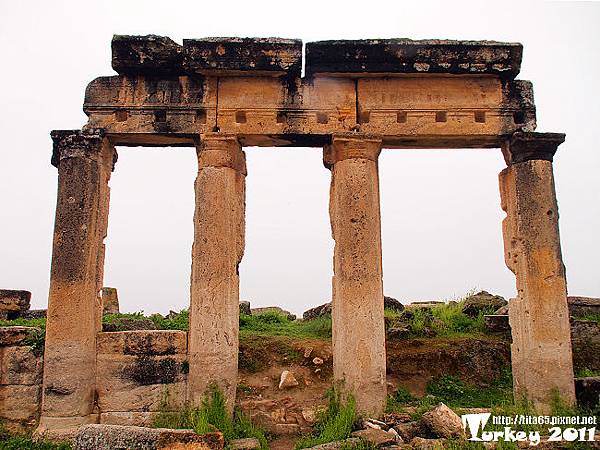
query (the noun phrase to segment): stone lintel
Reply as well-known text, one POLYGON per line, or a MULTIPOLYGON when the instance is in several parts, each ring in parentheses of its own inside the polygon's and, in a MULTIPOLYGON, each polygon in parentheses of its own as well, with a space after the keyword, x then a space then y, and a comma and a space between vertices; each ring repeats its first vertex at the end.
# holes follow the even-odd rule
POLYGON ((216 133, 207 133, 201 135, 200 144, 197 148, 199 168, 212 167, 227 167, 235 170, 245 175, 247 175, 245 159, 245 155, 242 150, 240 143, 236 135, 232 134, 216 133))
POLYGON ((561 133, 516 132, 506 140, 502 148, 503 154, 507 165, 519 163, 532 160, 543 160, 552 161, 559 145, 565 141, 565 134, 561 133))
POLYGON ((137 36, 123 35, 114 35, 111 43, 112 51, 112 66, 115 71, 120 74, 177 75, 181 73, 183 57, 183 47, 167 37, 154 35, 137 36))
MULTIPOLYGON (((58 168, 60 161, 66 158, 72 158, 76 157, 92 159, 93 160, 97 159, 101 152, 105 134, 103 129, 88 129, 84 130, 55 130, 51 131, 51 137, 53 141, 53 151, 51 159, 51 164, 58 168)), ((117 152, 113 151, 113 169, 117 159, 117 152)))
POLYGON ((331 143, 324 148, 323 160, 325 167, 330 169, 337 162, 348 159, 365 159, 377 162, 378 157, 382 146, 382 141, 381 137, 372 135, 359 135, 347 133, 333 135, 331 139, 331 143))
POLYGON ((365 74, 447 74, 453 75, 468 74, 493 75, 513 79, 519 73, 522 56, 522 45, 518 43, 507 43, 490 41, 422 40, 400 39, 370 39, 366 40, 339 40, 310 42, 306 44, 306 76, 324 74, 344 76, 365 76, 365 74))
POLYGON ((276 76, 287 75, 291 77, 300 77, 302 65, 302 41, 295 39, 269 38, 203 38, 201 39, 184 39, 183 43, 184 55, 183 68, 185 72, 192 74, 196 73, 208 75, 231 75, 258 74, 276 76))

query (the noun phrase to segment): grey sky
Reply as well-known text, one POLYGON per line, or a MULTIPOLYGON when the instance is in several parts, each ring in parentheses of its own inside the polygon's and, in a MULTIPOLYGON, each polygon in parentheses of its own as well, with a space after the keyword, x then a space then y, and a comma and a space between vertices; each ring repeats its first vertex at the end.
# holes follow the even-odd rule
MULTIPOLYGON (((86 84, 97 76, 113 74, 110 64, 110 41, 113 34, 161 34, 176 39, 210 36, 278 36, 310 40, 386 37, 480 39, 522 42, 525 50, 520 78, 533 81, 538 114, 538 131, 567 132, 567 141, 558 150, 555 167, 563 248, 570 294, 600 296, 598 253, 600 249, 600 80, 600 3, 548 2, 363 2, 274 2, 58 1, 0 1, 0 48, 2 52, 0 128, 3 144, 0 148, 0 288, 32 290, 34 307, 45 307, 47 300, 57 172, 49 163, 51 151, 50 129, 80 128, 87 120, 81 108, 86 84)), ((384 150, 380 159, 385 293, 406 302, 418 299, 445 299, 461 295, 473 288, 483 288, 509 297, 515 293, 514 278, 504 265, 497 174, 504 166, 499 150, 384 150)), ((278 149, 248 148, 247 247, 241 269, 241 296, 257 305, 277 304, 298 312, 329 299, 333 245, 328 216, 329 172, 322 166, 320 149, 278 149)), ((123 310, 165 311, 186 307, 189 297, 193 205, 193 182, 197 168, 193 149, 122 148, 113 179, 105 283, 118 288, 123 310)))

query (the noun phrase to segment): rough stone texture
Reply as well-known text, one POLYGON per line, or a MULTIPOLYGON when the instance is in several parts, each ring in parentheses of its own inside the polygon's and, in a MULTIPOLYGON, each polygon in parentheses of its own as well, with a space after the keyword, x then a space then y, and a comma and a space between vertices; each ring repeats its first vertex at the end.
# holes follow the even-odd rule
POLYGON ((152 35, 141 36, 115 35, 112 40, 112 67, 117 73, 122 74, 176 75, 180 75, 183 71, 183 47, 167 37, 152 35))
POLYGON ((0 289, 0 315, 9 320, 19 317, 24 312, 28 310, 30 306, 31 292, 22 290, 12 290, 0 289))
POLYGON ((47 319, 42 414, 40 426, 44 428, 48 424, 58 425, 58 418, 65 418, 68 423, 76 422, 84 423, 93 412, 95 392, 96 364, 96 335, 101 325, 102 306, 99 294, 102 286, 104 258, 104 241, 107 231, 109 192, 108 182, 116 159, 114 148, 98 129, 85 132, 73 131, 53 131, 52 136, 54 141, 53 164, 58 167, 58 190, 47 319))
POLYGON ((583 378, 575 378, 575 387, 577 402, 579 407, 584 408, 588 410, 592 410, 600 405, 600 377, 587 377, 583 378))
POLYGON ((81 427, 75 439, 74 450, 113 450, 117 449, 138 450, 154 450, 180 448, 222 450, 224 445, 223 435, 219 433, 210 433, 203 435, 199 435, 190 430, 179 430, 159 428, 151 428, 127 426, 91 424, 81 427), (203 444, 203 446, 177 447, 178 444, 195 444, 203 444))
POLYGON ((37 309, 33 310, 29 310, 24 312, 20 314, 20 317, 24 319, 32 319, 45 318, 47 314, 47 310, 45 309, 37 309))
POLYGON ((339 40, 312 42, 306 43, 306 76, 318 74, 341 74, 359 76, 366 74, 403 74, 407 73, 470 74, 490 74, 512 79, 519 73, 522 55, 522 45, 517 43, 505 43, 490 41, 417 40, 405 39, 371 39, 367 40, 339 40))
POLYGON ((0 347, 17 346, 22 345, 26 345, 27 340, 31 338, 35 334, 41 332, 40 328, 35 327, 17 326, 10 326, 8 327, 0 327, 0 347))
POLYGON ((228 447, 232 450, 254 450, 260 448, 260 442, 255 438, 244 438, 242 439, 234 439, 229 442, 228 447))
POLYGON ((252 315, 251 309, 251 305, 249 301, 240 301, 239 306, 239 310, 240 314, 252 315))
POLYGON ((565 134, 559 133, 515 132, 505 143, 503 147, 503 153, 507 164, 514 164, 527 161, 536 160, 541 160, 552 161, 559 145, 565 141, 565 134))
POLYGON ((43 367, 43 360, 41 356, 34 353, 30 347, 26 346, 14 346, 12 347, 0 347, 0 385, 38 385, 42 383, 43 367))
POLYGON ((154 322, 150 319, 137 319, 125 317, 120 317, 109 323, 102 323, 102 331, 107 332, 131 331, 140 330, 155 330, 156 326, 154 322))
POLYGON ((347 448, 351 448, 360 444, 361 440, 358 438, 350 438, 340 441, 336 441, 318 445, 306 450, 338 450, 342 448, 342 447, 347 448))
POLYGON ((600 298, 585 297, 573 296, 568 296, 567 298, 569 309, 570 316, 581 317, 592 314, 600 314, 600 298))
POLYGON ((393 434, 392 434, 380 429, 368 428, 367 429, 356 431, 351 434, 351 436, 364 440, 376 447, 382 447, 387 446, 396 442, 396 439, 393 434))
POLYGON ((480 311, 494 311, 503 306, 507 305, 507 301, 501 296, 491 294, 486 291, 481 291, 472 295, 471 295, 464 300, 462 312, 472 317, 477 317, 480 311))
POLYGON ((454 438, 461 437, 464 435, 461 418, 448 407, 444 403, 440 403, 433 409, 422 416, 421 421, 432 433, 438 437, 445 438, 454 438))
MULTIPOLYGON (((182 331, 162 330, 158 331, 129 331, 113 333, 99 333, 97 340, 97 404, 102 414, 101 421, 106 424, 112 421, 106 413, 155 412, 161 409, 175 410, 185 403, 187 370, 186 355, 187 348, 186 333, 182 331)), ((138 425, 146 424, 148 417, 135 415, 127 417, 127 423, 138 425)))
MULTIPOLYGON (((318 317, 326 316, 331 314, 332 303, 331 302, 312 308, 308 310, 303 313, 303 320, 312 320, 318 317)), ((399 312, 403 311, 405 307, 401 302, 391 297, 384 296, 384 308, 399 312)))
POLYGON ((376 417, 383 413, 386 400, 386 364, 384 318, 384 300, 382 280, 380 212, 377 160, 381 146, 380 140, 370 138, 334 136, 332 144, 324 150, 324 163, 331 168, 330 213, 333 238, 335 242, 333 287, 332 328, 334 379, 344 383, 344 388, 354 395, 358 411, 376 417))
POLYGON ((290 77, 299 77, 302 66, 302 40, 274 38, 235 38, 218 38, 184 39, 183 43, 184 53, 184 68, 187 72, 208 75, 226 76, 247 74, 252 75, 286 75, 290 77))
POLYGON ((103 306, 103 314, 119 314, 119 304, 118 293, 116 288, 108 287, 103 287, 101 295, 103 306))
POLYGON ((245 156, 235 136, 213 134, 202 136, 201 145, 198 149, 199 170, 195 185, 196 201, 194 220, 194 242, 192 252, 191 294, 189 344, 189 369, 188 400, 195 405, 200 404, 210 384, 217 383, 225 394, 229 411, 233 411, 237 384, 239 333, 239 285, 238 266, 244 253, 245 211, 245 156))
POLYGON ((493 315, 484 315, 484 321, 486 329, 491 332, 511 332, 508 315, 499 315, 495 314, 493 315))
POLYGON ((505 260, 510 270, 515 274, 518 296, 510 302, 509 317, 513 341, 511 351, 515 398, 527 397, 541 411, 549 411, 552 391, 556 388, 565 402, 573 404, 575 400, 569 316, 567 304, 565 271, 562 259, 558 226, 558 213, 551 162, 544 160, 531 160, 511 165, 500 173, 500 189, 503 209, 508 215, 503 221, 505 260))
POLYGON ((587 369, 595 371, 600 371, 600 324, 595 321, 579 320, 571 319, 571 331, 574 366, 578 369, 587 369))
POLYGON ((26 426, 34 425, 39 416, 39 406, 41 399, 41 385, 0 385, 0 419, 6 421, 10 424, 15 422, 26 426))
POLYGON ((428 439, 420 437, 415 437, 410 441, 410 445, 412 449, 419 450, 444 450, 445 446, 445 439, 428 439))
POLYGON ((297 386, 299 384, 294 375, 291 371, 284 370, 280 376, 279 389, 284 389, 291 388, 297 386))

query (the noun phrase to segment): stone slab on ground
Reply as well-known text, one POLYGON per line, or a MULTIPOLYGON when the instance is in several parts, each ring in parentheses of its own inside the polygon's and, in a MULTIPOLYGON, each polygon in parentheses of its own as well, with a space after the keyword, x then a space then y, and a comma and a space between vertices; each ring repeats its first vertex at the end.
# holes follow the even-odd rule
POLYGON ((361 439, 371 444, 376 447, 382 447, 394 444, 397 440, 395 435, 386 431, 379 429, 371 428, 367 428, 367 429, 356 431, 351 434, 351 436, 361 439))
POLYGON ((464 435, 464 432, 462 426, 462 422, 459 416, 447 406, 443 403, 439 403, 436 407, 424 414, 421 419, 422 423, 435 435, 441 438, 447 438, 460 437, 464 435))
POLYGON ((254 438, 245 438, 241 439, 236 439, 229 441, 228 448, 232 450, 254 450, 260 448, 260 443, 258 439, 254 438))
POLYGON ((219 450, 223 448, 224 444, 222 433, 208 433, 200 436, 191 430, 179 430, 159 428, 151 428, 128 426, 91 424, 80 428, 75 439, 74 450, 113 450, 117 449, 140 450, 154 450, 179 448, 184 449, 208 449, 219 450), (177 444, 200 444, 196 446, 181 446, 177 444))

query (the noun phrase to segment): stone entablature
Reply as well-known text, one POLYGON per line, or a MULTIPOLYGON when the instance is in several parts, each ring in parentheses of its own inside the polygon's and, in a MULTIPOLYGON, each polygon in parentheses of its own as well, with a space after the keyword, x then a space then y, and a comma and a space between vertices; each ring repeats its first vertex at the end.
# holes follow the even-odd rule
POLYGON ((505 137, 518 130, 533 131, 535 127, 535 110, 531 82, 513 79, 519 72, 522 48, 520 44, 462 41, 420 41, 402 40, 328 41, 307 43, 306 77, 300 78, 302 41, 274 39, 214 39, 186 40, 181 47, 168 38, 155 36, 138 37, 116 36, 113 40, 113 68, 121 75, 96 78, 87 88, 83 109, 90 118, 85 128, 104 128, 117 145, 193 145, 194 135, 217 131, 237 134, 242 145, 275 146, 294 145, 319 147, 325 145, 331 132, 361 132, 381 135, 385 147, 499 147, 505 137))

